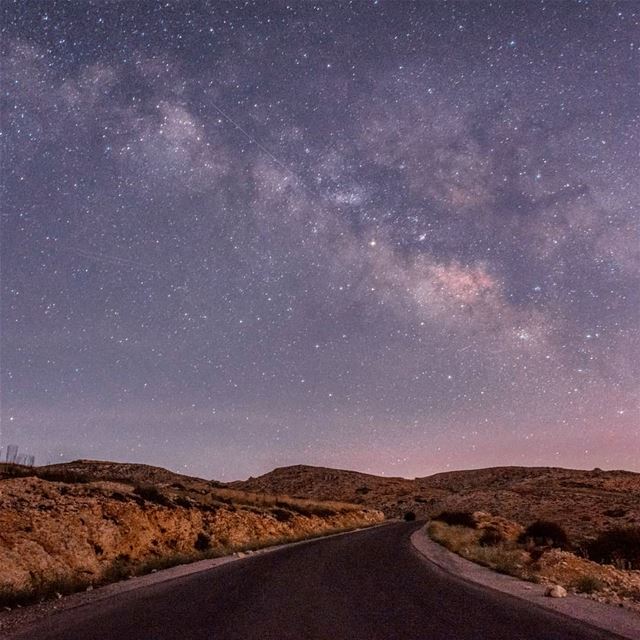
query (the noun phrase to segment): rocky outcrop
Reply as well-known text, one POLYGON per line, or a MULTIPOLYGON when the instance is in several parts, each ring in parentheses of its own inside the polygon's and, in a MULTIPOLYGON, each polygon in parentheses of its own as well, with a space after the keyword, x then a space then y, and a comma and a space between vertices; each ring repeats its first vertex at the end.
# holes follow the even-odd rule
POLYGON ((244 504, 216 494, 201 493, 196 496, 170 487, 140 489, 128 484, 104 481, 72 484, 45 480, 35 477, 0 480, 0 591, 4 595, 32 590, 48 583, 98 584, 141 569, 144 565, 175 558, 185 559, 228 553, 238 549, 309 537, 341 529, 355 528, 376 523, 384 519, 381 512, 354 507, 328 506, 269 500, 264 497, 246 498, 244 504))

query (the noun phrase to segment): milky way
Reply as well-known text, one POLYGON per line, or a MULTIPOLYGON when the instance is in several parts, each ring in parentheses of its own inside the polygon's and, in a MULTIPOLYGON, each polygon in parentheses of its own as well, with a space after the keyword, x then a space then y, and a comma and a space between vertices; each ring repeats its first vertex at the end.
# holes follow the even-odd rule
POLYGON ((510 464, 640 469, 640 329, 640 5, 634 2, 269 2, 70 2, 2 2, 2 446, 12 442, 44 463, 81 457, 139 461, 229 481, 299 462, 410 476, 448 469, 510 464))

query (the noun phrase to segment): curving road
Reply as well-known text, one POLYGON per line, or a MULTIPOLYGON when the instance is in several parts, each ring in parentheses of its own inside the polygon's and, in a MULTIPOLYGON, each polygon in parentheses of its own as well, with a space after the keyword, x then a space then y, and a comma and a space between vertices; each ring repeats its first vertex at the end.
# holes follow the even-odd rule
POLYGON ((410 534, 420 525, 399 523, 346 535, 319 540, 262 555, 257 555, 210 570, 114 596, 97 604, 64 611, 24 631, 20 638, 32 640, 361 640, 597 640, 617 637, 503 594, 463 582, 422 559, 409 543, 410 534))

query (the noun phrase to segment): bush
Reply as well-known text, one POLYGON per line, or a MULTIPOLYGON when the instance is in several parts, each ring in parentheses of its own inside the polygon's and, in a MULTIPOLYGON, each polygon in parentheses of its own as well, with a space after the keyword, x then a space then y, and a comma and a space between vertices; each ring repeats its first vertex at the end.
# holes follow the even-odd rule
POLYGON ((147 501, 155 503, 164 506, 170 506, 171 502, 167 497, 158 490, 158 488, 152 485, 139 485, 134 488, 133 493, 147 501))
POLYGON ((503 544, 506 540, 503 534, 497 529, 493 527, 488 527, 483 530, 482 534, 479 539, 480 546, 487 547, 491 547, 503 544))
POLYGON ((604 585, 603 585, 602 581, 595 576, 590 575, 586 575, 577 579, 573 585, 576 591, 580 593, 585 593, 589 594, 602 590, 604 585))
POLYGON ((193 506, 191 501, 183 496, 179 496, 174 499, 175 506, 179 506, 188 509, 189 509, 193 506))
POLYGON ((406 511, 403 516, 405 521, 410 522, 415 521, 416 517, 416 514, 412 511, 406 511))
POLYGON ((287 510, 279 508, 274 508, 270 511, 278 522, 287 522, 293 518, 293 513, 287 510))
POLYGON ((132 574, 132 567, 130 557, 126 554, 118 554, 105 569, 103 573, 103 581, 108 582, 115 582, 130 577, 132 574))
POLYGON ((529 525, 519 538, 519 542, 524 543, 532 543, 538 546, 549 546, 563 549, 567 549, 570 547, 568 535, 560 525, 555 522, 540 520, 529 525))
POLYGON ((432 518, 435 520, 440 521, 453 526, 462 526, 476 529, 477 524, 471 512, 463 511, 444 511, 432 518))
POLYGON ((194 549, 202 552, 207 551, 211 546, 211 539, 208 535, 203 532, 199 532, 196 539, 194 543, 194 549))
POLYGON ((601 533, 597 538, 587 545, 587 554, 589 558, 599 563, 612 564, 624 569, 640 569, 640 527, 620 527, 601 533))

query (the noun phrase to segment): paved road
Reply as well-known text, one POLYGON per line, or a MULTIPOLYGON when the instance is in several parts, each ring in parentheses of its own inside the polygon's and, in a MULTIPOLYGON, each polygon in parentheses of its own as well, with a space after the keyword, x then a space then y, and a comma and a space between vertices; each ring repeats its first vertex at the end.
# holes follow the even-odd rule
POLYGON ((325 539, 263 555, 257 555, 207 571, 125 593, 90 606, 64 611, 26 631, 22 637, 34 640, 368 640, 592 640, 616 637, 505 595, 462 582, 423 560, 409 543, 409 536, 419 525, 398 523, 349 535, 325 539))

